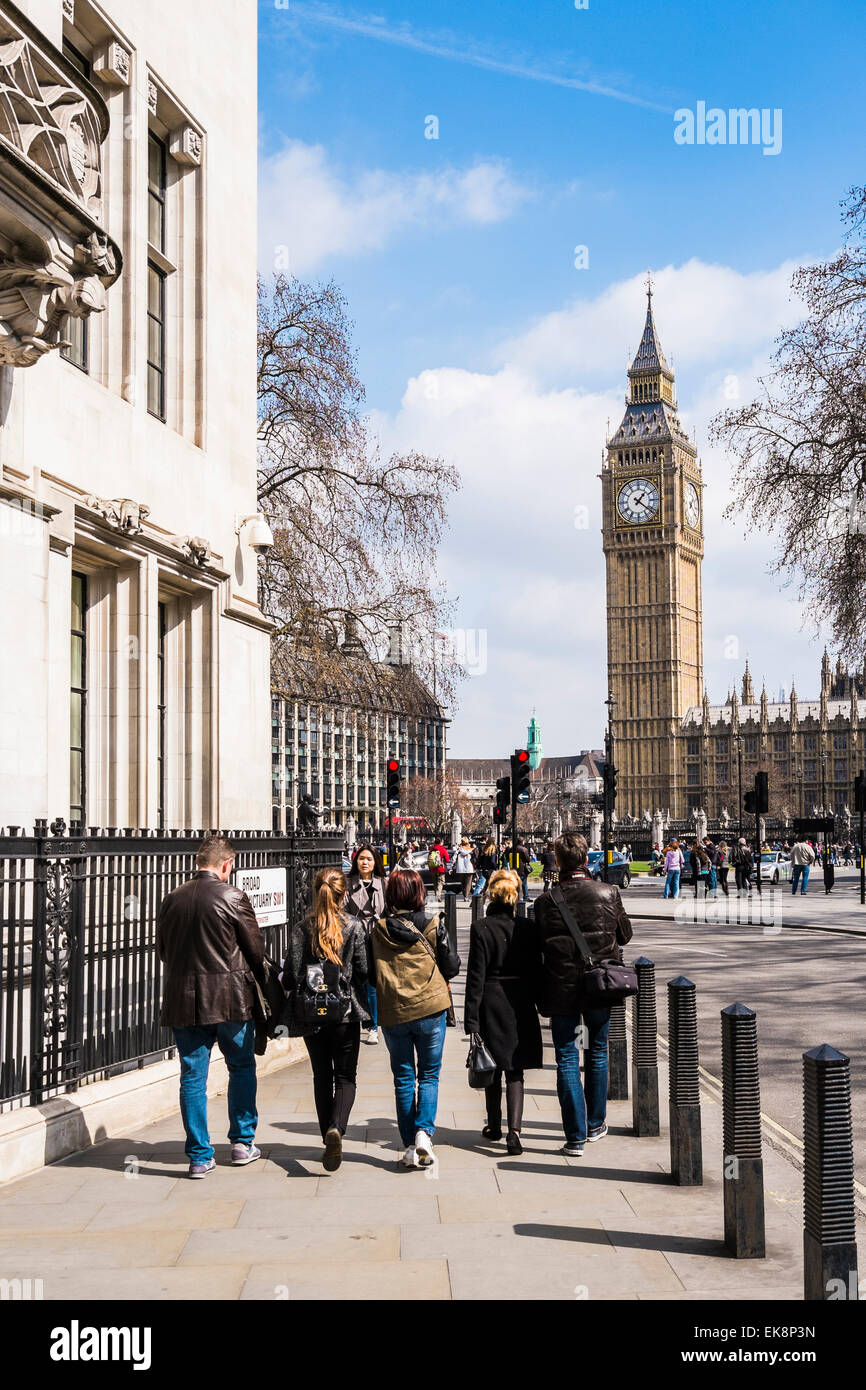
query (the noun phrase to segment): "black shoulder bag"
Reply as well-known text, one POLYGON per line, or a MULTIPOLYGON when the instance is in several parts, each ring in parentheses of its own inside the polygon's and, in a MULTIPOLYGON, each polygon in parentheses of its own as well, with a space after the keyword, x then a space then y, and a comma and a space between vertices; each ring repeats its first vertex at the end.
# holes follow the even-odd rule
POLYGON ((579 928, 558 884, 550 889, 550 896, 560 913, 576 943, 583 965, 583 977, 582 992, 589 1002, 601 1005, 610 1005, 623 1002, 627 997, 638 994, 637 974, 633 967, 617 962, 605 962, 595 965, 586 940, 579 928))

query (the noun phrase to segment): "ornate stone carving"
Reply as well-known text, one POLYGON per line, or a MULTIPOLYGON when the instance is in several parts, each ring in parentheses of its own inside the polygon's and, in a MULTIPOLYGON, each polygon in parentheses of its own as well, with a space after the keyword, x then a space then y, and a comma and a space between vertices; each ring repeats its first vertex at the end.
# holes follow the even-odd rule
POLYGON ((101 514, 106 523, 114 529, 127 535, 136 535, 142 533, 144 520, 150 515, 150 507, 127 498, 115 499, 102 499, 89 495, 85 500, 85 505, 101 514))
POLYGON ((202 137, 199 131, 186 122, 171 133, 169 145, 170 153, 176 162, 190 166, 197 166, 201 164, 202 154, 202 137))
POLYGON ((75 0, 63 0, 63 14, 70 24, 74 24, 75 20, 75 0))
POLYGON ((129 85, 131 60, 129 52, 119 43, 115 40, 110 40, 99 51, 95 56, 93 62, 93 70, 102 80, 112 85, 125 86, 129 85))
POLYGON ((147 95, 148 107, 150 114, 157 115, 158 109, 158 89, 154 81, 148 78, 147 87, 147 95))
POLYGON ((28 260, 20 250, 0 259, 0 362, 19 367, 31 366, 48 353, 65 345, 60 332, 66 316, 85 318, 105 310, 107 302, 107 289, 117 277, 118 269, 114 250, 106 235, 93 232, 88 239, 75 247, 69 271, 53 260, 41 265, 28 260))
POLYGON ((104 111, 100 112, 86 93, 74 86, 63 69, 53 61, 47 45, 42 50, 4 12, 0 10, 0 138, 98 219, 102 210, 101 144, 107 133, 104 111))
POLYGON ((188 562, 200 568, 204 567, 211 561, 212 553, 208 541, 201 537, 188 536, 184 537, 174 537, 174 544, 183 551, 188 562))

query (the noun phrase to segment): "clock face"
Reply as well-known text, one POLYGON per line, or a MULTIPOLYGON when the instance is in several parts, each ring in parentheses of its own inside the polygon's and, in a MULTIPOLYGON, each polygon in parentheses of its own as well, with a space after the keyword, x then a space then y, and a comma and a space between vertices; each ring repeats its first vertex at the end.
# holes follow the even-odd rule
POLYGON ((617 500, 617 509, 623 520, 631 524, 648 522, 658 514, 660 499, 659 492, 655 483, 648 478, 633 478, 620 489, 617 500))
POLYGON ((693 483, 687 482, 685 486, 685 512, 687 521, 695 529, 698 527, 700 519, 700 500, 698 491, 693 483))

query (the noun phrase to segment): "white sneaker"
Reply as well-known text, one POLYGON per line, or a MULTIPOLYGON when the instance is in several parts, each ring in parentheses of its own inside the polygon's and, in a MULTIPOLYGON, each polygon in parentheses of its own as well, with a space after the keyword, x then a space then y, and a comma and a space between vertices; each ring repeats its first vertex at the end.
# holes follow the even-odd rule
POLYGON ((434 1161, 434 1157, 432 1141, 429 1135, 426 1132, 418 1130, 416 1134, 414 1149, 417 1159, 418 1165, 422 1167, 430 1166, 434 1161))
POLYGON ((372 1045, 377 1045, 379 1041, 379 1036, 378 1029, 371 1028, 368 1033, 365 1039, 366 1043, 372 1045))
POLYGON ((401 1162, 402 1166, 408 1169, 413 1169, 418 1167, 418 1156, 414 1146, 410 1145, 406 1149, 401 1162))

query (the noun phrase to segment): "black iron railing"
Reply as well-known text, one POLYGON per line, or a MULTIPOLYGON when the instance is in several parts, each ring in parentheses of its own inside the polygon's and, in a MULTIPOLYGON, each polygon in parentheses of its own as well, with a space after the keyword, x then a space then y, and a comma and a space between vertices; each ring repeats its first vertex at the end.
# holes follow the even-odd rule
MULTIPOLYGON (((158 1024, 163 980, 156 948, 156 914, 165 895, 192 875, 202 831, 71 830, 58 820, 50 827, 38 821, 32 836, 20 834, 15 826, 0 836, 0 1105, 36 1103, 88 1081, 171 1055, 171 1034, 158 1024)), ((341 863, 342 835, 282 836, 264 832, 226 832, 238 848, 234 874, 255 868, 283 870, 288 923, 302 915, 310 905, 314 873, 324 865, 341 863)), ((286 925, 264 928, 269 954, 281 960, 286 950, 286 925)))

